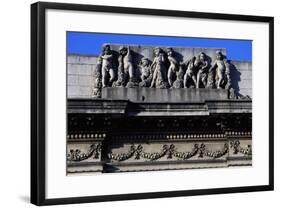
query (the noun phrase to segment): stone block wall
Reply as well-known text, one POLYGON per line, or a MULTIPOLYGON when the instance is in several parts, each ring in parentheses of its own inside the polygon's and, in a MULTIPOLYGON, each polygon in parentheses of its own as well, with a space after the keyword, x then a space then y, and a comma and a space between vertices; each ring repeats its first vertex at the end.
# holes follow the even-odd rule
POLYGON ((252 63, 247 61, 231 61, 231 62, 234 66, 231 71, 231 75, 233 79, 233 87, 236 91, 238 93, 244 95, 250 95, 248 96, 252 97, 252 63))
POLYGON ((97 61, 97 57, 93 56, 70 55, 69 55, 67 58, 67 97, 70 98, 79 98, 83 97, 87 98, 91 97, 91 87, 93 84, 93 71, 96 65, 97 61))

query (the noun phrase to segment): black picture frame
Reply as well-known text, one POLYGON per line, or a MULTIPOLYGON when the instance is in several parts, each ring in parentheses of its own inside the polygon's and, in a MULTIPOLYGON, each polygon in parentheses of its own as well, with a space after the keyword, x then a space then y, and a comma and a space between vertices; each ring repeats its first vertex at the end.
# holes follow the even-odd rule
POLYGON ((265 16, 255 16, 228 14, 207 13, 182 11, 135 8, 121 7, 101 6, 78 4, 72 4, 40 2, 31 5, 31 203, 38 205, 68 204, 77 203, 95 202, 125 200, 186 196, 213 194, 245 192, 262 191, 274 190, 274 98, 274 73, 273 69, 274 65, 274 18, 265 16), (111 195, 64 198, 47 199, 45 194, 46 184, 45 168, 46 164, 45 160, 46 158, 45 152, 46 136, 45 121, 46 113, 46 89, 45 76, 46 72, 45 67, 45 46, 46 34, 45 28, 46 24, 45 17, 47 9, 53 9, 77 11, 100 12, 146 15, 167 16, 207 19, 244 21, 253 22, 261 22, 269 24, 269 107, 269 170, 269 184, 260 186, 249 186, 230 188, 221 188, 194 190, 170 191, 147 193, 111 195))

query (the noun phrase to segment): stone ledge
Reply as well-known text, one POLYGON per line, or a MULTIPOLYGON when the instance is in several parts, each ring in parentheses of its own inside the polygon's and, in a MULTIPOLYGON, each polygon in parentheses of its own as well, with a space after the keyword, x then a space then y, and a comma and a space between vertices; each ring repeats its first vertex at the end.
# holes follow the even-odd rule
POLYGON ((173 89, 167 89, 145 88, 127 88, 119 87, 111 88, 113 87, 102 88, 102 99, 119 100, 119 99, 124 100, 128 100, 132 102, 141 102, 145 103, 156 102, 172 103, 183 102, 190 102, 188 103, 197 102, 204 102, 207 100, 223 100, 228 99, 228 91, 224 89, 214 89, 204 88, 194 89, 190 88, 186 89, 187 88, 173 89))
POLYGON ((74 114, 115 114, 131 116, 179 116, 186 115, 186 116, 218 114, 241 113, 252 113, 252 101, 249 99, 241 99, 233 100, 229 99, 219 100, 208 100, 204 102, 173 102, 169 103, 161 102, 130 102, 129 100, 125 100, 93 99, 68 99, 67 105, 67 113, 74 114))

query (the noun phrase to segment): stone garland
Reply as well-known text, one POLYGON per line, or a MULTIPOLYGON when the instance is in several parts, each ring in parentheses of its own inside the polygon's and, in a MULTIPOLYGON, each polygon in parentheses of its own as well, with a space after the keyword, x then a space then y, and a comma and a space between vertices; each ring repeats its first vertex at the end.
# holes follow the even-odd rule
POLYGON ((166 154, 168 150, 168 146, 166 145, 164 145, 160 153, 147 153, 143 151, 143 149, 142 145, 138 145, 136 148, 134 145, 132 145, 128 153, 123 153, 119 154, 115 153, 110 153, 108 154, 108 158, 113 160, 122 161, 126 160, 134 156, 136 160, 140 159, 141 157, 144 158, 152 160, 156 160, 166 155, 166 154))
POLYGON ((213 152, 206 149, 204 144, 202 144, 201 147, 202 150, 203 148, 203 153, 200 154, 203 154, 205 156, 215 158, 219 158, 223 156, 228 153, 229 147, 228 149, 228 144, 224 144, 224 148, 221 152, 220 150, 216 151, 213 152))
MULTIPOLYGON (((163 146, 160 152, 148 153, 143 150, 143 146, 139 144, 139 146, 131 145, 130 150, 126 153, 109 153, 108 156, 109 159, 119 161, 124 161, 129 159, 134 156, 137 161, 141 158, 152 160, 157 160, 167 155, 167 159, 171 159, 174 157, 184 160, 186 160, 198 154, 198 158, 208 157, 215 158, 213 159, 219 158, 223 156, 229 152, 229 148, 227 143, 224 144, 223 150, 211 151, 207 149, 204 143, 200 144, 202 145, 195 144, 190 152, 181 152, 177 151, 174 144, 168 145, 163 145, 163 146)), ((76 161, 76 162, 85 160, 93 156, 94 159, 98 159, 101 152, 101 144, 96 145, 92 144, 86 154, 79 149, 70 149, 70 151, 67 155, 67 161, 76 161)), ((246 156, 252 156, 252 148, 250 144, 245 148, 241 148, 239 140, 235 140, 230 142, 230 147, 233 151, 233 154, 237 154, 240 153, 246 156)))
POLYGON ((78 149, 70 149, 70 153, 67 154, 67 161, 82 161, 87 159, 93 156, 94 159, 98 159, 101 151, 101 144, 95 145, 96 144, 92 144, 90 147, 90 148, 87 153, 85 153, 78 149))
POLYGON ((237 154, 240 153, 246 156, 251 156, 252 154, 252 147, 253 146, 249 145, 245 148, 242 148, 240 145, 240 141, 238 140, 234 140, 236 141, 231 141, 230 144, 230 146, 233 150, 233 154, 237 154))
POLYGON ((133 144, 130 148, 129 152, 127 153, 115 154, 117 153, 110 153, 108 154, 108 158, 113 160, 122 161, 126 160, 130 158, 135 154, 136 150, 135 146, 133 144))
POLYGON ((157 160, 167 155, 167 159, 171 159, 174 157, 184 160, 188 159, 198 154, 200 154, 197 156, 203 158, 201 157, 207 156, 205 157, 219 158, 223 156, 228 153, 228 144, 225 144, 223 150, 218 150, 213 152, 206 149, 205 144, 202 143, 201 145, 195 144, 191 152, 181 152, 177 151, 174 144, 169 145, 163 145, 163 146, 160 152, 150 153, 144 152, 143 149, 142 145, 137 145, 139 146, 132 145, 128 153, 123 153, 119 154, 115 153, 110 153, 108 154, 108 158, 113 160, 122 161, 126 160, 134 156, 136 160, 143 158, 151 160, 157 160))
POLYGON ((167 145, 164 145, 161 151, 159 152, 161 153, 148 153, 143 151, 143 147, 140 145, 139 144, 136 152, 136 156, 135 159, 140 159, 140 157, 147 159, 154 160, 156 160, 166 155, 167 151, 169 150, 167 145))

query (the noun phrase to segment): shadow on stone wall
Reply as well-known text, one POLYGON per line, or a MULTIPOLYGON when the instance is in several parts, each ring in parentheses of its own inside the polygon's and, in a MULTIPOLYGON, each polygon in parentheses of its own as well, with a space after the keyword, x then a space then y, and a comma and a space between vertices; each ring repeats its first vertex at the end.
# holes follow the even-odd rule
POLYGON ((228 63, 229 65, 230 73, 232 88, 233 88, 235 93, 237 96, 241 96, 240 91, 239 83, 241 80, 241 72, 239 72, 235 65, 230 61, 232 60, 229 60, 228 63))
MULTIPOLYGON (((117 74, 118 72, 118 67, 119 63, 118 62, 119 53, 116 51, 112 50, 113 58, 114 64, 113 62, 113 67, 116 71, 117 74)), ((117 75, 116 78, 114 79, 117 79, 117 75)))
POLYGON ((184 61, 183 58, 184 58, 183 55, 176 51, 174 51, 174 55, 176 59, 179 63, 184 61))
POLYGON ((212 60, 213 61, 211 57, 210 56, 206 54, 207 61, 212 65, 213 64, 212 60))
MULTIPOLYGON (((141 54, 137 52, 133 51, 131 51, 131 53, 133 57, 133 66, 135 70, 136 75, 137 79, 138 77, 140 82, 140 80, 141 72, 139 66, 141 62, 142 58, 147 58, 145 57, 141 54)), ((151 60, 149 58, 148 61, 149 59, 149 64, 151 64, 151 60)))

